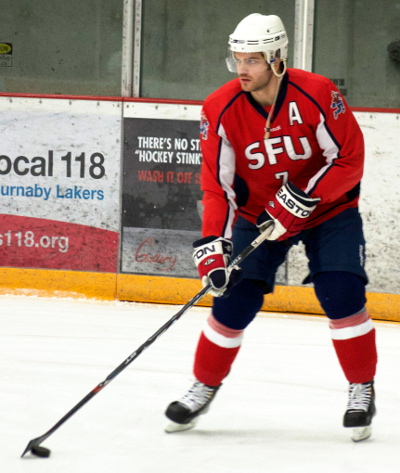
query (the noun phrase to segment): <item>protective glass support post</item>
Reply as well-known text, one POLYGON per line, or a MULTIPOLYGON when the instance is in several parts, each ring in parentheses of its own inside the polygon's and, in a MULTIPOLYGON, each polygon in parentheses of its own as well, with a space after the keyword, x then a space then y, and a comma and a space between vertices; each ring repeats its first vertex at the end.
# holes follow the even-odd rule
POLYGON ((295 5, 295 23, 294 46, 294 56, 293 67, 311 72, 312 72, 313 38, 314 22, 314 16, 315 0, 296 0, 295 5))
POLYGON ((132 97, 140 97, 140 88, 141 66, 141 45, 142 23, 142 18, 143 4, 142 0, 130 0, 134 2, 135 6, 134 17, 134 39, 133 62, 133 82, 132 97))
POLYGON ((133 42, 134 32, 133 28, 134 20, 134 4, 135 0, 124 0, 123 9, 123 20, 122 43, 121 72, 121 97, 128 97, 132 96, 133 78, 133 70, 132 66, 133 56, 133 42))

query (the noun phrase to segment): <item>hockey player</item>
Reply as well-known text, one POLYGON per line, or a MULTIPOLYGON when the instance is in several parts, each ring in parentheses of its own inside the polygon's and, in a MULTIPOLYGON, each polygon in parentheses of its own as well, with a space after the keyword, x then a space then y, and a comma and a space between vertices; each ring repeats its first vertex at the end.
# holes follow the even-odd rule
POLYGON ((349 384, 349 395, 342 425, 354 428, 353 441, 369 438, 371 421, 375 413, 374 398, 374 379, 377 361, 374 327, 365 306, 366 301, 365 244, 358 204, 361 177, 363 173, 364 149, 362 133, 351 111, 336 86, 329 80, 316 74, 286 67, 288 38, 280 17, 251 14, 241 21, 229 38, 228 68, 239 76, 210 95, 204 102, 201 118, 202 184, 204 209, 201 240, 194 242, 194 260, 203 283, 212 285, 211 293, 215 296, 211 313, 199 338, 194 363, 195 383, 183 397, 167 406, 166 416, 173 422, 166 428, 169 432, 192 428, 200 415, 205 413, 231 367, 240 348, 244 331, 262 306, 264 294, 273 292, 276 271, 283 262, 290 247, 303 241, 309 263, 309 274, 305 281, 313 283, 316 295, 329 320, 330 331, 337 357, 349 384), (262 230, 269 232, 268 240, 243 261, 240 282, 238 268, 228 268, 230 260, 252 242, 262 230))

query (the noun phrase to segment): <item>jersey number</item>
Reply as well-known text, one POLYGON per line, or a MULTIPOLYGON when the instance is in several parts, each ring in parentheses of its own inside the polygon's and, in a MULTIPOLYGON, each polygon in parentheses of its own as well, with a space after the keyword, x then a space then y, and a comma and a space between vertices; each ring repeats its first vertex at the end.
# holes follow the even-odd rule
POLYGON ((289 180, 289 172, 287 171, 282 171, 284 172, 279 172, 275 174, 275 178, 282 181, 282 185, 286 184, 289 180))

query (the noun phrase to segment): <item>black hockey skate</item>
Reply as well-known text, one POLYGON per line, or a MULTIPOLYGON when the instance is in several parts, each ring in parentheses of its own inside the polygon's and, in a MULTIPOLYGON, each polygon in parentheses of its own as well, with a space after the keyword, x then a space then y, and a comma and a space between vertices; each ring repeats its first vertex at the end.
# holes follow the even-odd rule
POLYGON ((371 434, 371 427, 372 419, 376 412, 375 403, 374 380, 362 384, 350 383, 349 390, 349 396, 347 409, 344 415, 343 422, 344 427, 349 428, 353 428, 353 433, 352 440, 356 442, 369 438, 371 434))
POLYGON ((172 402, 168 407, 165 413, 166 417, 172 422, 166 427, 165 431, 169 433, 192 429, 197 424, 199 416, 207 412, 210 404, 221 385, 217 386, 208 386, 198 381, 196 381, 186 394, 178 401, 172 402))

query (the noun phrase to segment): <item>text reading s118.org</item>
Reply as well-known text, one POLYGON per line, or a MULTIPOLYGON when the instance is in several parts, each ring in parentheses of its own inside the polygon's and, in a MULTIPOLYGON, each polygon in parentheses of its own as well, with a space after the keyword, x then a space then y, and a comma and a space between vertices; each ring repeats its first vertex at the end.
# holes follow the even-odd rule
POLYGON ((68 252, 69 246, 69 238, 65 236, 58 236, 38 235, 31 231, 20 231, 14 232, 10 230, 0 235, 0 246, 17 247, 53 249, 58 249, 59 252, 64 253, 68 252))

